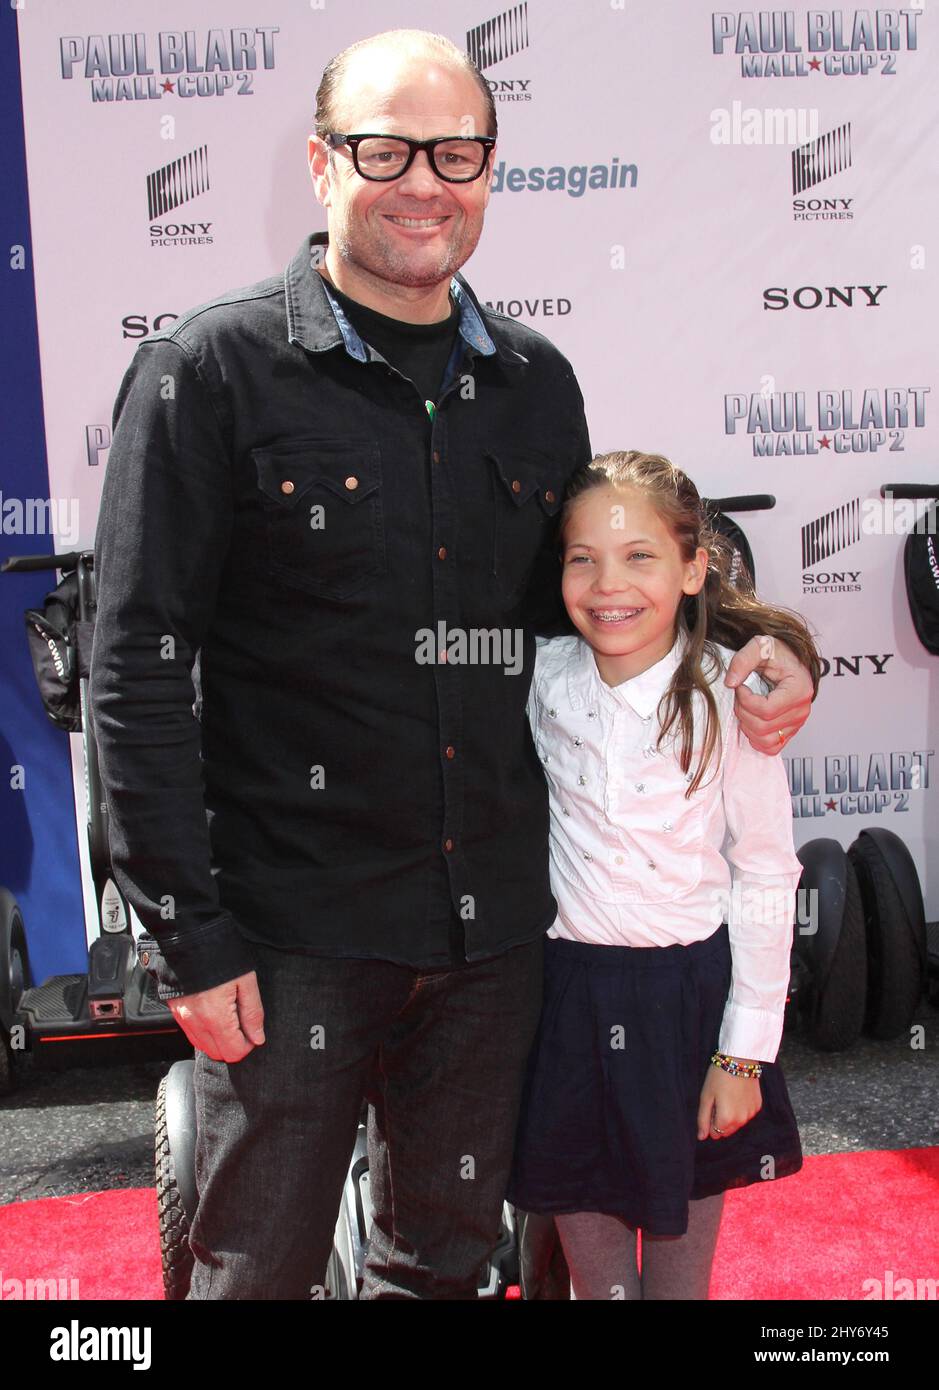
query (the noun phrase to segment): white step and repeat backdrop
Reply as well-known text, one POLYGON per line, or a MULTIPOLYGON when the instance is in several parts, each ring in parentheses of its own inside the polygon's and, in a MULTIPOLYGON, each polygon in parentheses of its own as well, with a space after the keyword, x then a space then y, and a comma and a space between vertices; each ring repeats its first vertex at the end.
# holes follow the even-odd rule
POLYGON ((19 27, 50 493, 58 508, 58 548, 91 544, 107 458, 113 397, 139 338, 186 308, 283 268, 307 230, 326 226, 304 163, 315 90, 325 62, 347 44, 385 28, 414 27, 442 32, 474 55, 497 97, 500 127, 494 188, 482 243, 464 271, 481 298, 549 335, 573 363, 584 391, 594 449, 636 448, 667 453, 711 496, 768 491, 776 509, 743 517, 763 594, 803 613, 817 633, 828 668, 808 726, 787 750, 796 840, 832 836, 846 846, 867 825, 898 832, 915 857, 931 918, 939 918, 938 663, 916 639, 903 586, 902 547, 911 516, 878 500, 881 483, 939 481, 936 447, 936 178, 936 13, 916 4, 900 9, 714 10, 696 0, 660 5, 603 0, 534 0, 499 11, 490 0, 200 0, 19 0, 19 27))

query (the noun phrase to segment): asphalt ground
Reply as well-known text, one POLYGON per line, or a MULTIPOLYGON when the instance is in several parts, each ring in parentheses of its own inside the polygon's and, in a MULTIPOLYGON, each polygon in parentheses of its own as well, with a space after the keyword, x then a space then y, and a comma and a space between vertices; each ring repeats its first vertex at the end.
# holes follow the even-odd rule
MULTIPOLYGON (((154 1186, 154 1116, 157 1085, 171 1064, 169 1059, 127 1062, 110 1061, 55 1070, 39 1067, 30 1056, 18 1059, 16 1090, 0 1101, 0 1204, 116 1188, 154 1186)), ((814 1052, 798 1031, 786 1030, 778 1060, 785 1074, 806 1155, 865 1150, 909 1148, 939 1144, 939 1010, 923 1000, 912 1033, 887 1042, 864 1037, 843 1053, 814 1052), (910 1045, 920 1037, 915 1025, 922 1025, 922 1047, 910 1045)))

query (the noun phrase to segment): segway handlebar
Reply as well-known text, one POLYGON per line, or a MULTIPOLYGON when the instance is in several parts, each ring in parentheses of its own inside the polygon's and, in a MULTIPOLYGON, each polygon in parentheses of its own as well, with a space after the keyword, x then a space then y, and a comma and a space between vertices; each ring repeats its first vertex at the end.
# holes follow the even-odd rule
POLYGON ((914 484, 897 483, 881 485, 880 490, 881 497, 891 496, 898 499, 907 500, 919 500, 939 498, 939 484, 914 484))
POLYGON ((87 567, 93 567, 93 550, 86 550, 47 555, 9 557, 0 564, 0 572, 25 572, 60 569, 64 571, 77 569, 78 561, 82 559, 87 567))
POLYGON ((776 503, 775 497, 769 494, 752 494, 714 498, 703 497, 702 501, 708 506, 723 512, 753 511, 771 509, 775 507, 776 503))

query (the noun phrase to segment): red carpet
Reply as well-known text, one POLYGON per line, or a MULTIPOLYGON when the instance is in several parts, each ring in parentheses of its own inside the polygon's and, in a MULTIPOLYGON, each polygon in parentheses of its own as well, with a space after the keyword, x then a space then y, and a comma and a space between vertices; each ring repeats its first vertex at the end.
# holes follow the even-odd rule
POLYGON ((897 1281, 939 1278, 939 1146, 808 1157, 801 1172, 774 1185, 745 1188, 728 1194, 716 1253, 710 1292, 711 1299, 767 1299, 860 1300, 873 1296, 900 1297, 904 1289, 897 1281))
MULTIPOLYGON (((711 1287, 711 1299, 864 1299, 871 1292, 891 1298, 915 1295, 915 1280, 939 1277, 939 1147, 820 1156, 807 1159, 802 1172, 779 1183, 730 1192, 726 1201, 711 1287)), ((132 1188, 0 1206, 0 1279, 9 1298, 11 1280, 77 1278, 81 1300, 116 1298, 142 1300, 162 1298, 155 1191, 132 1188)))

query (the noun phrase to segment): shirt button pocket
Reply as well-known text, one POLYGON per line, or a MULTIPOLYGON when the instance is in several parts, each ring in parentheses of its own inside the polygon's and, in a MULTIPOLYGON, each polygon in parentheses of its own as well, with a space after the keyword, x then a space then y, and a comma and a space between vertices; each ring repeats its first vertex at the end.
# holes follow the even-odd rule
POLYGON ((380 448, 374 440, 294 439, 253 449, 260 517, 267 544, 267 567, 272 579, 323 598, 341 600, 358 593, 386 571, 386 561, 380 448))
POLYGON ((490 471, 492 540, 491 567, 495 596, 502 607, 511 606, 523 592, 539 554, 548 537, 552 522, 560 507, 560 483, 557 454, 501 444, 497 450, 485 450, 486 464, 490 471))

